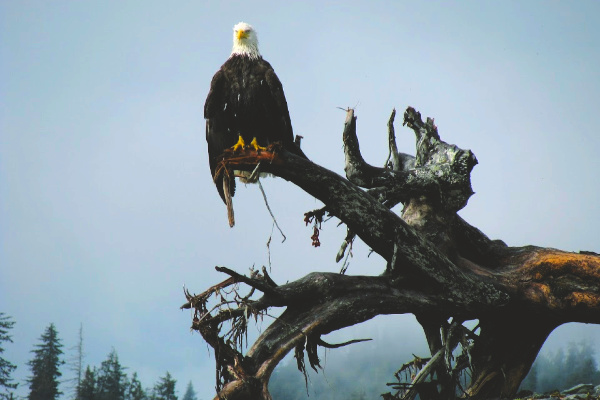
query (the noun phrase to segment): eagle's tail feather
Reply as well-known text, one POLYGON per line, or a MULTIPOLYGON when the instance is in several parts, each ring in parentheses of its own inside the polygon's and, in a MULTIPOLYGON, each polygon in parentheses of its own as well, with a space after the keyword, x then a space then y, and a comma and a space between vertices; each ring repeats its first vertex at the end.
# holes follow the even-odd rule
POLYGON ((235 224, 234 212, 232 198, 232 194, 230 191, 230 187, 229 176, 226 172, 223 175, 223 190, 224 198, 227 210, 228 219, 230 227, 233 227, 235 224))

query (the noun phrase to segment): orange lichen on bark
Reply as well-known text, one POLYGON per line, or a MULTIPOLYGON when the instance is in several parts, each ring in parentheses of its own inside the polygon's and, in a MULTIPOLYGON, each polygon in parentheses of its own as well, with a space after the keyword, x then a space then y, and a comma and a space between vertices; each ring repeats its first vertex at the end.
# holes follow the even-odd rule
POLYGON ((535 282, 527 286, 524 292, 526 297, 530 298, 532 300, 536 303, 540 303, 544 302, 549 305, 553 303, 553 301, 550 288, 547 285, 535 282))
POLYGON ((529 275, 532 280, 545 280, 550 276, 555 277, 560 275, 571 274, 577 276, 600 280, 600 256, 566 252, 555 250, 542 250, 535 253, 518 268, 521 273, 529 275))
MULTIPOLYGON (((534 303, 549 309, 561 309, 565 310, 577 307, 594 308, 600 308, 600 256, 566 252, 550 249, 540 249, 531 253, 528 258, 524 260, 506 275, 508 285, 516 289, 517 294, 534 303)), ((514 264, 519 264, 513 260, 514 264)))
POLYGON ((591 308, 595 308, 600 307, 600 295, 587 292, 574 292, 569 296, 565 299, 570 301, 572 306, 578 305, 579 306, 585 306, 591 308))

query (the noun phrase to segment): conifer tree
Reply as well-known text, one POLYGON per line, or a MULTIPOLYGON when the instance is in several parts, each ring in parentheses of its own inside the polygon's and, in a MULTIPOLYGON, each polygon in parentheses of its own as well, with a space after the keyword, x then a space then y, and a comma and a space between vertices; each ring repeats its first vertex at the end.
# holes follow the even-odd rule
POLYGON ((61 349, 63 346, 58 336, 55 326, 52 322, 46 329, 40 338, 41 343, 33 350, 34 358, 28 362, 32 374, 28 381, 30 389, 29 400, 56 400, 61 393, 58 388, 59 384, 58 378, 63 375, 58 368, 65 362, 60 358, 63 353, 61 349))
POLYGON ((521 389, 531 390, 535 392, 537 390, 538 382, 538 373, 540 366, 543 362, 543 358, 541 356, 532 366, 528 374, 521 384, 521 389))
POLYGON ((78 393, 79 397, 78 400, 96 400, 97 396, 96 383, 96 369, 91 369, 89 364, 86 369, 80 384, 78 393))
POLYGON ((6 360, 1 355, 4 353, 3 342, 12 342, 12 336, 8 333, 13 327, 15 323, 10 316, 6 316, 4 312, 0 312, 0 392, 0 399, 7 399, 11 398, 10 389, 15 389, 18 385, 10 382, 12 381, 11 375, 12 371, 16 369, 15 365, 6 360))
POLYGON ((139 380, 136 372, 134 372, 132 376, 131 381, 129 385, 127 396, 127 400, 147 400, 148 398, 145 391, 142 386, 141 382, 139 380))
POLYGON ((128 386, 127 377, 123 370, 126 369, 119 364, 118 356, 114 348, 109 354, 107 360, 103 361, 97 375, 97 400, 124 400, 128 386))
POLYGON ((175 393, 176 380, 173 379, 168 371, 165 376, 161 378, 154 388, 154 400, 177 400, 177 397, 175 393))
POLYGON ((584 340, 578 343, 569 343, 568 353, 563 370, 568 372, 565 381, 565 387, 571 387, 583 383, 587 383, 596 384, 598 373, 595 357, 595 351, 590 341, 584 340))
POLYGON ((197 400, 196 393, 194 389, 191 380, 188 384, 186 391, 182 399, 183 400, 197 400))

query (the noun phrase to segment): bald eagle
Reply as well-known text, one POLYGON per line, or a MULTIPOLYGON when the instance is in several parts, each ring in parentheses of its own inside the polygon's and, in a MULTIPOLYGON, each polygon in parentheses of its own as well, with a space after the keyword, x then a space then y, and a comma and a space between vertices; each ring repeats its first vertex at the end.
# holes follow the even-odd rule
MULTIPOLYGON (((256 31, 247 23, 241 22, 233 27, 233 48, 230 56, 213 77, 209 93, 205 103, 204 112, 210 169, 213 177, 225 149, 231 148, 235 151, 249 146, 257 151, 264 150, 266 146, 275 142, 281 142, 283 148, 299 156, 307 158, 295 143, 288 109, 282 85, 270 64, 263 59, 259 51, 256 31)), ((222 174, 214 180, 222 200, 227 204, 224 191, 222 174)), ((229 193, 233 196, 235 189, 235 182, 232 178, 229 182, 229 193)))

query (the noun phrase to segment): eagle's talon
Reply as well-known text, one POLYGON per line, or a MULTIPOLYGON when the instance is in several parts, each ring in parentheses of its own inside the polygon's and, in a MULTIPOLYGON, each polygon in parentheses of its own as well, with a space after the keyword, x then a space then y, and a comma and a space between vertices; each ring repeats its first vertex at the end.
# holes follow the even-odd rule
POLYGON ((250 144, 250 146, 251 146, 257 151, 261 150, 265 150, 266 152, 267 148, 259 145, 255 136, 250 144))
POLYGON ((242 135, 239 135, 239 139, 237 143, 233 146, 232 147, 233 152, 235 152, 239 150, 239 149, 244 150, 245 146, 245 143, 243 139, 242 135))

